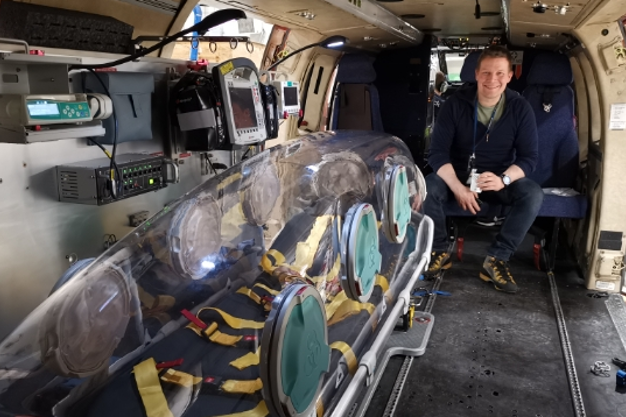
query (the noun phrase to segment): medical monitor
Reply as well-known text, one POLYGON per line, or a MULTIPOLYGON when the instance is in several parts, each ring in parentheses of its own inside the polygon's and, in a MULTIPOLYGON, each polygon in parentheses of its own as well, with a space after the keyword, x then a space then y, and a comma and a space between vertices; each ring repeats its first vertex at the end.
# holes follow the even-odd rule
POLYGON ((278 102, 278 112, 280 117, 284 119, 288 118, 290 116, 300 116, 299 85, 298 81, 273 81, 273 84, 277 91, 279 97, 278 102))
POLYGON ((214 79, 219 89, 223 101, 224 117, 228 136, 232 144, 241 145, 246 145, 261 142, 267 139, 266 124, 263 105, 259 89, 259 80, 256 66, 251 60, 244 58, 236 58, 217 65, 212 68, 214 79))

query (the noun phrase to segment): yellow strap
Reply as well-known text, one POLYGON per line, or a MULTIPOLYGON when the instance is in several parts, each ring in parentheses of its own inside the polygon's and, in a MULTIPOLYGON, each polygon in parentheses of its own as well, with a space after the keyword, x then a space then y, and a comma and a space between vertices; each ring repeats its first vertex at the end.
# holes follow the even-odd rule
POLYGON ((161 376, 161 380, 165 382, 171 383, 185 387, 190 387, 201 382, 203 378, 195 377, 192 375, 180 371, 169 369, 161 376))
POLYGON ((235 336, 223 333, 219 331, 216 331, 208 337, 210 341, 225 346, 233 346, 242 339, 242 336, 235 336))
POLYGON ((212 307, 204 307, 198 311, 198 316, 202 311, 209 310, 216 311, 221 316, 228 326, 234 329, 263 329, 265 324, 264 322, 259 322, 251 320, 237 318, 219 309, 212 307))
POLYGON ((219 331, 217 323, 213 322, 204 330, 199 327, 193 323, 190 323, 185 327, 195 332, 198 336, 203 337, 207 337, 211 341, 218 344, 226 346, 233 346, 242 339, 242 336, 236 336, 223 333, 219 331))
POLYGON ((260 361, 260 346, 255 353, 250 352, 243 356, 231 362, 230 361, 230 365, 238 369, 238 370, 242 370, 251 366, 255 366, 259 365, 260 361))
POLYGON ((352 300, 345 300, 339 307, 336 311, 332 318, 328 322, 328 326, 338 323, 351 316, 355 315, 364 310, 368 311, 370 315, 375 311, 375 306, 370 303, 360 303, 356 301, 352 300))
POLYGON ((242 174, 240 172, 226 178, 225 180, 218 184, 217 189, 221 190, 225 188, 229 185, 242 178, 242 174))
POLYGON ((240 226, 246 222, 241 204, 237 203, 232 207, 225 213, 223 215, 221 221, 221 229, 220 227, 222 241, 227 242, 236 240, 234 239, 241 234, 241 230, 240 226))
POLYGON ((316 413, 317 417, 323 417, 324 411, 324 407, 321 396, 320 396, 317 401, 316 408, 316 413))
POLYGON ((146 413, 147 417, 174 417, 168 406, 167 401, 160 385, 158 373, 155 362, 153 358, 149 358, 134 367, 133 370, 138 390, 142 400, 146 413))
POLYGON ((202 329, 195 324, 194 323, 190 323, 185 327, 195 332, 198 336, 203 337, 202 330, 202 329))
POLYGON ((224 391, 229 393, 242 394, 252 394, 262 389, 262 382, 260 378, 255 379, 257 380, 226 380, 219 388, 224 391))
POLYGON ((266 405, 264 401, 261 401, 254 409, 243 412, 235 413, 226 415, 214 416, 217 417, 265 417, 269 415, 269 412, 266 405))
POLYGON ((327 320, 330 320, 334 315, 343 302, 347 300, 347 296, 345 292, 346 291, 340 291, 334 298, 331 303, 326 305, 326 308, 325 306, 326 312, 327 320))
POLYGON ((330 281, 334 280, 337 275, 339 274, 341 266, 341 258, 339 253, 336 258, 336 260, 331 270, 325 275, 318 276, 314 277, 311 278, 311 282, 318 283, 322 281, 330 281))
POLYGON ((342 341, 336 341, 330 345, 331 349, 337 350, 341 352, 346 360, 350 374, 353 375, 356 373, 358 365, 356 357, 350 346, 346 343, 342 341))
POLYGON ((250 289, 246 287, 240 287, 236 292, 236 293, 248 296, 249 298, 255 302, 255 303, 260 304, 262 300, 260 296, 250 289))
POLYGON ((275 249, 269 249, 263 256, 260 262, 262 269, 266 272, 270 274, 274 271, 274 269, 280 265, 285 263, 286 259, 282 253, 275 249), (275 262, 274 263, 270 257, 274 258, 275 262))
POLYGON ((388 291, 389 287, 389 283, 387 279, 383 276, 378 274, 376 276, 376 281, 375 285, 380 286, 383 294, 384 294, 388 291))
POLYGON ((142 304, 148 308, 152 308, 155 303, 155 298, 144 290, 141 286, 137 286, 138 296, 142 304))
POLYGON ((297 242, 295 261, 292 268, 297 271, 302 275, 312 266, 315 254, 317 251, 322 237, 327 228, 330 221, 332 221, 333 216, 329 215, 323 215, 317 217, 308 237, 305 242, 297 242))
POLYGON ((253 287, 257 287, 262 289, 275 296, 279 294, 280 292, 281 291, 271 289, 271 288, 261 283, 258 283, 253 286, 253 287))

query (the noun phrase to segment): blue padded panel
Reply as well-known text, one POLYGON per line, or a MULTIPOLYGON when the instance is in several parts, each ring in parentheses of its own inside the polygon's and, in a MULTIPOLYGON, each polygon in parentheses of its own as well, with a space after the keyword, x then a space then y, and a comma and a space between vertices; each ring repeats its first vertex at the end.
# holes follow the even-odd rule
MULTIPOLYGON (((524 90, 523 94, 533 109, 537 123, 539 159, 536 169, 529 177, 543 187, 574 187, 579 168, 579 146, 574 124, 574 94, 572 89, 568 86, 531 85, 524 90), (550 112, 545 112, 544 103, 548 98, 551 103, 550 112)), ((537 71, 536 66, 544 73, 555 73, 561 71, 565 71, 564 64, 566 64, 571 76, 571 68, 569 62, 565 56, 552 53, 539 55, 535 60, 531 69, 531 75, 537 71)))
POLYGON ((586 196, 578 195, 580 196, 567 197, 552 195, 545 195, 543 203, 537 217, 557 217, 564 218, 581 219, 585 217, 587 211, 588 203, 586 196))
POLYGON ((569 60, 567 56, 555 53, 544 53, 536 57, 530 70, 527 80, 527 85, 556 85, 565 86, 573 83, 573 74, 569 60))
POLYGON ((475 71, 477 66, 478 60, 481 54, 481 51, 475 51, 467 55, 464 61, 460 74, 461 81, 465 83, 476 83, 475 75, 475 71))
POLYGON ((376 79, 376 74, 373 65, 375 58, 359 54, 346 54, 341 59, 338 66, 338 70, 336 80, 339 83, 362 84, 372 84, 376 79))

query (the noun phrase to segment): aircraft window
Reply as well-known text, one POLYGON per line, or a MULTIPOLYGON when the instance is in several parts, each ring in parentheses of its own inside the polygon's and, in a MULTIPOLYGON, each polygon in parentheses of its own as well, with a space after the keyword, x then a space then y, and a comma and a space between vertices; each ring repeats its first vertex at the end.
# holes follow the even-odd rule
POLYGON ((447 71, 447 75, 448 81, 453 82, 460 82, 461 80, 460 75, 464 60, 466 55, 457 53, 447 53, 445 55, 447 71))
MULTIPOLYGON (((264 52, 272 30, 273 25, 256 18, 229 21, 209 30, 205 36, 226 37, 250 37, 252 48, 244 42, 239 42, 233 50, 229 42, 220 42, 213 44, 209 42, 199 42, 195 44, 182 42, 175 44, 172 58, 187 60, 205 59, 211 62, 222 62, 234 58, 244 57, 251 59, 260 68, 264 52)), ((185 23, 184 28, 192 27, 196 20, 203 18, 222 8, 210 6, 200 5, 193 10, 185 23)))

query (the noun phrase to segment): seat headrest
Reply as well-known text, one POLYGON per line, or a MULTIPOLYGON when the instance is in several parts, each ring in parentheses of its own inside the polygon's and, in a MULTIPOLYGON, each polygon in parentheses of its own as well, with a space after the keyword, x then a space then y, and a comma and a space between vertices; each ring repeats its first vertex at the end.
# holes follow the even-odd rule
POLYGON ((376 79, 376 73, 373 66, 374 58, 366 55, 358 54, 346 54, 340 59, 336 81, 340 83, 359 84, 368 84, 373 83, 376 79))
POLYGON ((573 81, 573 74, 568 57, 564 55, 555 53, 543 53, 536 57, 531 67, 527 80, 527 84, 532 85, 570 85, 573 81))
POLYGON ((467 55, 464 61, 460 74, 461 81, 465 83, 476 83, 475 72, 477 65, 479 56, 480 58, 481 51, 475 51, 467 55))

